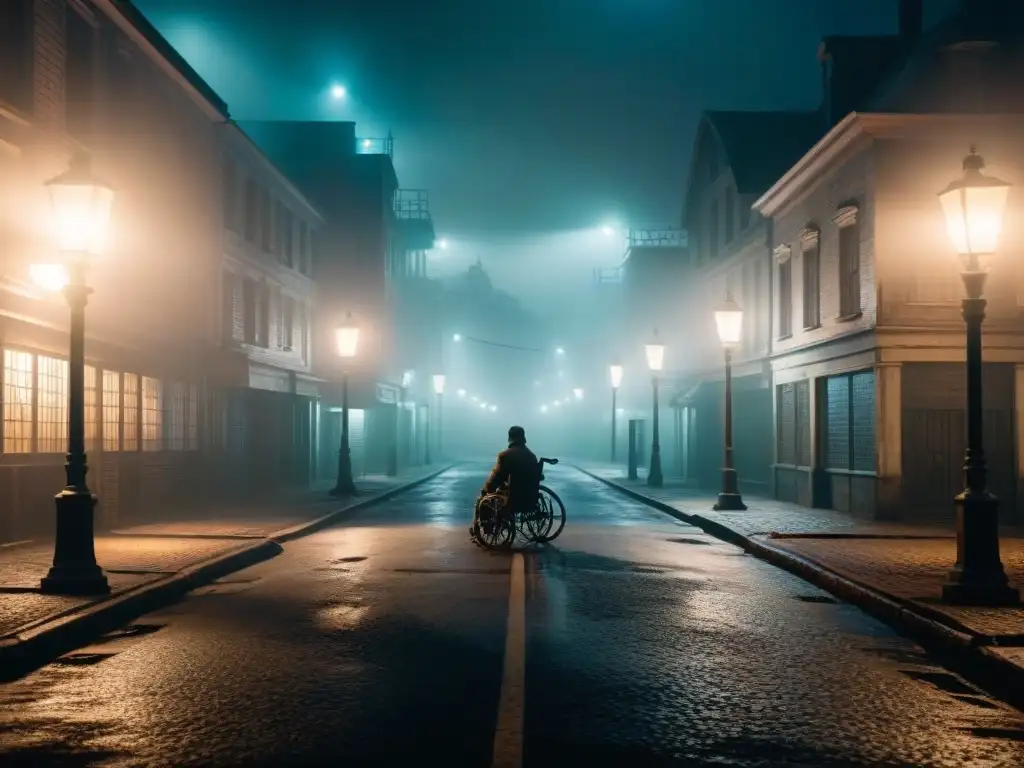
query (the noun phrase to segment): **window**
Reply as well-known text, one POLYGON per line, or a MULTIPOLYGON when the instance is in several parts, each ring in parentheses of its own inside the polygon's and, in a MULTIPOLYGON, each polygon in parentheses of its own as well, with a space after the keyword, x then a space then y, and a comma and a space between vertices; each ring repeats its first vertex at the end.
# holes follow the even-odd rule
POLYGON ((119 372, 104 370, 102 376, 102 425, 103 434, 102 447, 104 451, 116 452, 120 450, 121 442, 120 430, 121 408, 121 381, 119 372))
POLYGON ((186 397, 187 390, 184 384, 179 382, 169 382, 167 386, 168 410, 169 421, 168 428, 168 450, 184 451, 185 445, 185 435, 186 413, 187 408, 186 397))
POLYGON ((150 377, 142 377, 142 435, 144 451, 160 451, 163 446, 163 394, 160 381, 150 377))
POLYGON ((734 192, 731 188, 726 192, 725 206, 725 241, 726 245, 732 242, 736 233, 735 208, 735 197, 734 192))
POLYGON ((190 451, 199 450, 198 427, 199 397, 199 389, 197 385, 192 385, 189 387, 188 406, 188 412, 186 426, 186 449, 190 451))
POLYGON ((803 325, 805 329, 817 328, 820 324, 820 238, 817 230, 807 230, 802 238, 802 288, 803 310, 803 325))
POLYGON ((265 283, 261 283, 257 285, 256 294, 258 298, 257 305, 257 334, 256 343, 265 348, 269 347, 270 315, 270 287, 265 283))
POLYGON ((307 310, 305 304, 297 304, 295 308, 296 318, 295 329, 294 348, 298 350, 304 362, 308 362, 307 355, 307 310))
POLYGON ((308 235, 308 228, 306 222, 300 222, 298 234, 298 255, 297 259, 300 271, 304 274, 309 274, 307 261, 308 235))
POLYGON ((85 451, 90 452, 97 450, 97 442, 99 429, 97 387, 97 373, 95 367, 86 365, 84 369, 85 378, 84 391, 84 433, 85 451))
POLYGON ((31 109, 32 93, 32 45, 31 0, 3 0, 0 4, 0 100, 20 109, 27 110, 31 109))
POLYGON ((860 227, 856 217, 858 210, 854 207, 849 207, 842 210, 836 218, 836 222, 839 226, 839 267, 840 317, 846 318, 855 316, 861 312, 860 258, 860 227))
POLYGON ((291 351, 293 347, 295 318, 294 320, 294 310, 295 300, 289 296, 282 296, 282 309, 283 319, 282 323, 284 334, 282 344, 284 351, 291 351))
POLYGON ((69 5, 66 15, 66 56, 65 77, 65 119, 68 132, 74 135, 89 134, 93 128, 93 114, 96 98, 96 75, 97 31, 83 15, 69 5))
POLYGON ((716 200, 711 206, 709 223, 709 232, 710 252, 709 257, 712 259, 717 258, 719 246, 719 210, 718 203, 716 200))
POLYGON ((259 225, 258 212, 258 200, 256 183, 252 178, 246 179, 245 188, 244 235, 246 240, 252 243, 256 242, 259 225))
POLYGON ((875 371, 863 371, 857 373, 831 377, 826 380, 826 429, 825 464, 830 469, 874 472, 876 468, 875 423, 875 371))
POLYGON ((290 267, 294 267, 295 261, 293 250, 293 222, 291 213, 283 204, 279 209, 279 233, 281 242, 280 251, 280 261, 290 267))
POLYGON ((257 340, 257 326, 258 310, 257 303, 258 286, 253 279, 246 277, 243 283, 243 297, 242 302, 244 315, 243 340, 246 344, 255 344, 257 340))
POLYGON ((139 390, 138 375, 133 373, 123 373, 123 451, 137 451, 139 447, 139 390))
POLYGON ((238 190, 237 167, 232 157, 225 157, 222 167, 222 197, 224 224, 227 229, 238 232, 238 190))
POLYGON ((267 252, 274 250, 274 245, 272 236, 273 230, 273 212, 269 190, 263 189, 260 191, 259 206, 260 242, 262 249, 267 252))
POLYGON ((810 414, 810 381, 805 380, 797 382, 779 385, 777 389, 777 463, 791 466, 810 467, 812 462, 810 438, 811 433, 810 414))
POLYGON ((778 281, 778 315, 779 325, 778 334, 779 338, 786 338, 792 335, 792 260, 790 252, 787 247, 779 258, 777 267, 778 281))
POLYGON ((40 355, 37 358, 37 414, 36 419, 37 451, 41 453, 64 453, 68 447, 68 361, 40 355))
POLYGON ((32 453, 33 433, 33 396, 34 356, 29 353, 4 349, 3 410, 3 453, 32 453))

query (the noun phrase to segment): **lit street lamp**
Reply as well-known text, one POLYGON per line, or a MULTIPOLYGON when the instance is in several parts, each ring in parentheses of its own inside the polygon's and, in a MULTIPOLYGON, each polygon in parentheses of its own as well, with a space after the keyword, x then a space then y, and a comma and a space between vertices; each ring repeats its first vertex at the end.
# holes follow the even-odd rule
MULTIPOLYGON (((56 228, 57 245, 64 259, 63 290, 70 312, 68 402, 68 449, 66 465, 66 487, 55 496, 56 530, 53 565, 41 582, 41 591, 53 594, 85 595, 110 593, 109 582, 95 559, 94 531, 94 510, 97 499, 87 486, 87 457, 85 451, 85 361, 84 350, 86 305, 92 289, 85 284, 89 257, 100 253, 104 247, 114 194, 113 189, 92 176, 88 156, 80 155, 74 158, 66 172, 47 182, 56 228)), ((59 271, 47 266, 50 272, 59 271)))
POLYGON ((573 388, 573 394, 576 400, 582 400, 585 391, 581 388, 573 388))
POLYGON ((612 390, 612 410, 611 433, 611 460, 614 464, 616 460, 616 432, 617 410, 617 391, 621 383, 623 375, 623 368, 621 364, 613 363, 609 367, 612 390))
POLYGON ((743 310, 729 294, 724 304, 717 309, 714 314, 719 338, 723 346, 725 358, 724 429, 724 465, 722 471, 722 489, 713 508, 717 510, 746 510, 738 486, 738 481, 733 459, 732 398, 732 352, 740 343, 742 330, 743 310))
POLYGON ((435 374, 433 377, 433 386, 437 402, 437 450, 439 457, 442 453, 442 403, 446 377, 444 374, 435 374))
POLYGON ((345 99, 347 95, 347 91, 345 87, 338 84, 334 84, 331 89, 331 95, 333 99, 337 100, 341 100, 345 99))
POLYGON ((1009 585, 999 553, 998 500, 986 487, 987 469, 983 446, 982 329, 986 304, 983 291, 991 257, 997 249, 1010 184, 983 174, 984 162, 972 145, 969 155, 963 161, 963 176, 949 185, 939 196, 949 236, 962 261, 961 275, 967 295, 962 300, 962 313, 966 326, 967 420, 968 441, 964 469, 966 489, 955 498, 957 518, 957 561, 943 587, 943 599, 951 603, 981 605, 1006 605, 1020 602, 1019 591, 1009 585))
POLYGON ((349 409, 348 392, 349 378, 348 361, 356 356, 360 331, 349 312, 344 323, 335 330, 337 353, 346 362, 342 375, 342 399, 341 432, 337 481, 335 486, 329 493, 334 496, 350 496, 356 494, 352 470, 349 440, 349 409))
POLYGON ((663 487, 663 478, 661 464, 659 434, 658 373, 662 370, 665 350, 664 345, 660 343, 656 328, 652 338, 645 346, 646 355, 649 368, 652 373, 653 395, 653 416, 651 462, 647 480, 648 485, 654 487, 663 487))

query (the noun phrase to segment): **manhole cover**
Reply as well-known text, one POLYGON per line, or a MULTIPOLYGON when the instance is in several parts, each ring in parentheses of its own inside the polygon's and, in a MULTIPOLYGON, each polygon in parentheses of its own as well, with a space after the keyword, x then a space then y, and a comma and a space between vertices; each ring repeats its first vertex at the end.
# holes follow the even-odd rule
POLYGON ((807 603, 829 604, 836 604, 837 600, 825 595, 799 595, 795 598, 807 603))
POLYGON ((63 656, 57 659, 54 663, 67 666, 88 666, 97 664, 102 661, 115 655, 112 653, 74 653, 63 656))
POLYGON ((147 635, 154 633, 163 628, 164 625, 134 624, 113 631, 105 635, 104 638, 109 640, 147 635))

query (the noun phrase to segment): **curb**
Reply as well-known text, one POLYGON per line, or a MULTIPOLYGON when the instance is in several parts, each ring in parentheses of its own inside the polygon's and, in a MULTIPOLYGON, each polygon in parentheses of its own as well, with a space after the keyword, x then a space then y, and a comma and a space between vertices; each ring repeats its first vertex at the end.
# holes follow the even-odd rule
POLYGON ((336 522, 344 513, 364 509, 419 486, 456 466, 452 464, 430 474, 335 511, 309 522, 279 531, 258 541, 237 547, 186 567, 178 573, 135 586, 102 602, 90 604, 22 626, 13 634, 0 640, 0 682, 9 682, 25 675, 70 651, 83 646, 137 618, 181 599, 188 593, 232 573, 273 558, 285 551, 281 544, 316 532, 336 522))
POLYGON ((283 543, 309 535, 332 525, 347 513, 360 511, 376 504, 413 489, 433 479, 455 467, 458 463, 453 463, 422 477, 404 484, 370 496, 365 499, 330 512, 317 519, 286 528, 270 534, 267 538, 278 543, 283 543))
POLYGON ((949 655, 955 666, 966 663, 972 668, 968 671, 958 670, 975 679, 985 687, 998 691, 1001 697, 1019 706, 1024 696, 1024 669, 994 653, 987 646, 989 639, 983 636, 958 630, 923 614, 910 604, 891 597, 873 588, 841 575, 818 562, 742 534, 720 523, 695 514, 687 514, 665 503, 574 465, 582 473, 646 505, 664 512, 705 532, 795 575, 857 607, 931 650, 937 650, 949 655))

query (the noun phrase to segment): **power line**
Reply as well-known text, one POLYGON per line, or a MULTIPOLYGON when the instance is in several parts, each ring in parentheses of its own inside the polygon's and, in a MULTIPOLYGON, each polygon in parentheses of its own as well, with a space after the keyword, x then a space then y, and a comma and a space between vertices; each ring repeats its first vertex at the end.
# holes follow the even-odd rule
POLYGON ((513 345, 504 344, 474 337, 468 336, 462 336, 462 339, 466 341, 472 341, 479 344, 496 347, 521 351, 526 351, 531 352, 542 353, 546 350, 539 348, 532 348, 513 345))

